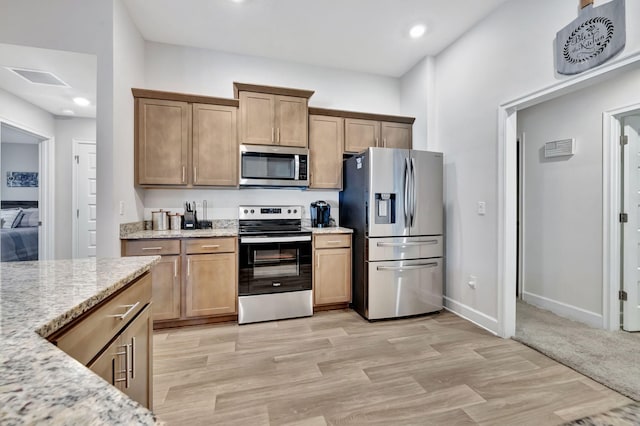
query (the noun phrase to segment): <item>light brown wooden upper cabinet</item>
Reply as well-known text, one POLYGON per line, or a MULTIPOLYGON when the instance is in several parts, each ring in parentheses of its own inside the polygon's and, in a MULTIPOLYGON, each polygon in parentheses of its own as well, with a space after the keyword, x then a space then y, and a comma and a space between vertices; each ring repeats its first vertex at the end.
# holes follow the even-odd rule
POLYGON ((194 186, 236 186, 238 177, 238 151, 236 130, 237 126, 237 108, 227 106, 204 104, 193 104, 193 170, 192 181, 194 186))
POLYGON ((341 189, 342 185, 342 163, 344 147, 344 119, 340 117, 325 116, 317 115, 309 115, 309 140, 310 182, 310 188, 337 189, 341 189))
POLYGON ((299 147, 308 147, 308 99, 315 92, 311 91, 269 86, 263 86, 240 83, 234 83, 234 93, 239 100, 240 120, 240 144, 277 145, 299 147))
POLYGON ((360 119, 345 118, 345 152, 354 153, 360 152, 370 147, 397 148, 412 149, 412 124, 389 122, 384 122, 360 119))
POLYGON ((137 129, 136 149, 137 183, 141 185, 185 185, 187 181, 188 156, 191 128, 191 105, 185 102, 154 99, 137 99, 137 117, 136 121, 137 129))
POLYGON ((350 118, 345 118, 345 151, 348 152, 358 153, 370 147, 374 147, 378 146, 380 137, 380 122, 371 120, 356 119, 350 118))
POLYGON ((166 187, 221 186, 237 186, 238 175, 237 110, 238 101, 234 99, 226 99, 140 89, 132 89, 136 102, 135 124, 136 128, 135 148, 136 158, 136 184, 144 186, 166 187))
POLYGON ((381 125, 381 137, 382 147, 389 148, 395 148, 412 149, 412 125, 404 123, 382 122, 381 125))

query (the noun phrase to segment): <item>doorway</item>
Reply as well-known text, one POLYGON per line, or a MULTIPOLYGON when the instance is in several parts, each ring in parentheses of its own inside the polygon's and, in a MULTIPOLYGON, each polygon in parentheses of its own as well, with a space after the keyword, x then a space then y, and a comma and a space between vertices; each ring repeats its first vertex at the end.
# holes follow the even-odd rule
POLYGON ((1 118, 0 123, 0 136, 2 156, 1 174, 2 178, 2 187, 0 191, 2 202, 3 216, 16 214, 11 224, 3 220, 2 247, 2 261, 19 261, 42 260, 53 258, 52 246, 53 242, 53 197, 48 190, 53 187, 53 178, 52 151, 53 140, 24 128, 1 118))

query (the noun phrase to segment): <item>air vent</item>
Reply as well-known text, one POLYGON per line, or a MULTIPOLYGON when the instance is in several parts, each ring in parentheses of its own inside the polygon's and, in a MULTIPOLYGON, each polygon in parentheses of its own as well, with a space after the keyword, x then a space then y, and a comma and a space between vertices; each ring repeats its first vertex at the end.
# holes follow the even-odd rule
POLYGON ((70 87, 70 86, 52 73, 50 72, 26 69, 19 68, 15 68, 7 67, 7 69, 15 73, 24 79, 34 84, 47 85, 51 86, 66 87, 70 87))

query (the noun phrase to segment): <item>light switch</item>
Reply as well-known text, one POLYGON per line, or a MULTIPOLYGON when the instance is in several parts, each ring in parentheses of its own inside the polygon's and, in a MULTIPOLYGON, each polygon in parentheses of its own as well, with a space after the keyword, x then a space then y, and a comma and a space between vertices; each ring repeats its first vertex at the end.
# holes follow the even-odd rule
POLYGON ((483 201, 479 201, 477 204, 477 211, 478 215, 485 215, 486 213, 486 203, 483 201))

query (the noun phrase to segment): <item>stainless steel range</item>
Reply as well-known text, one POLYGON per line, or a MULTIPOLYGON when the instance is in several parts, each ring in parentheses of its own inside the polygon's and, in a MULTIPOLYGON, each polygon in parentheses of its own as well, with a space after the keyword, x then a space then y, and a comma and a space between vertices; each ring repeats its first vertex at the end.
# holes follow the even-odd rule
POLYGON ((239 310, 238 323, 242 324, 288 318, 309 316, 313 315, 311 233, 301 227, 302 206, 239 206, 239 235, 240 239, 239 274, 239 310))

